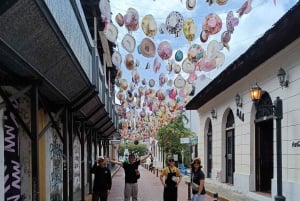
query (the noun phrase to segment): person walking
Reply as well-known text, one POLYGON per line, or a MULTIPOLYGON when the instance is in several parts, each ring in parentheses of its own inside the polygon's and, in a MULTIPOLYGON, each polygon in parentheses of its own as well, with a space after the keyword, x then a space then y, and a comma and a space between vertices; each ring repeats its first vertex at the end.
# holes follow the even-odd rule
POLYGON ((110 160, 111 163, 119 165, 124 168, 125 174, 125 180, 124 197, 124 201, 130 201, 130 200, 132 196, 132 201, 137 201, 138 199, 138 185, 137 181, 140 177, 140 173, 138 169, 138 165, 139 166, 141 161, 143 162, 152 154, 149 154, 146 156, 139 158, 141 159, 136 159, 135 155, 136 154, 132 153, 130 154, 129 155, 129 161, 127 162, 123 162, 112 160, 110 160))
POLYGON ((181 181, 182 177, 182 175, 180 171, 175 165, 175 160, 172 158, 171 157, 168 161, 168 166, 163 169, 160 175, 160 179, 163 186, 164 186, 163 197, 163 201, 177 201, 178 195, 178 186, 181 181))
POLYGON ((153 169, 153 163, 154 159, 152 155, 151 154, 150 161, 149 169, 152 173, 153 169))
POLYGON ((192 168, 191 172, 192 176, 192 201, 204 201, 205 197, 205 193, 206 193, 204 184, 205 176, 202 170, 201 161, 199 157, 197 157, 193 159, 192 164, 192 168))
POLYGON ((106 163, 106 162, 103 156, 99 156, 96 161, 91 170, 91 174, 92 173, 95 175, 94 182, 92 197, 92 201, 102 201, 107 201, 109 191, 110 191, 112 183, 112 179, 110 170, 107 168, 106 163))

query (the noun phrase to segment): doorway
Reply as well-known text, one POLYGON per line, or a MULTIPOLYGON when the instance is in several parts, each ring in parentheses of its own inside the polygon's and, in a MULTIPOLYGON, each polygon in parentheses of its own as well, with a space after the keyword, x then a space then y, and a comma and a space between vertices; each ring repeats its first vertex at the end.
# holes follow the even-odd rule
POLYGON ((209 127, 207 133, 207 177, 210 178, 211 178, 212 170, 212 126, 210 121, 209 123, 209 127))
POLYGON ((226 131, 226 182, 233 184, 233 180, 234 164, 234 134, 233 129, 226 131))
POLYGON ((235 145, 234 140, 235 142, 234 135, 234 118, 233 113, 234 112, 230 111, 227 117, 226 128, 225 135, 226 133, 226 151, 225 155, 226 163, 226 182, 232 184, 233 184, 234 180, 234 177, 233 177, 235 169, 235 145))
POLYGON ((260 192, 271 193, 271 180, 273 176, 273 170, 274 166, 273 161, 273 152, 274 148, 273 145, 274 141, 273 136, 273 109, 270 107, 264 107, 267 105, 272 105, 271 99, 268 93, 265 92, 258 103, 257 108, 255 119, 255 181, 256 191, 260 192))
POLYGON ((271 180, 273 176, 273 119, 269 119, 269 120, 264 121, 257 123, 256 123, 255 146, 255 157, 256 165, 255 163, 256 177, 256 191, 263 192, 271 193, 271 180))

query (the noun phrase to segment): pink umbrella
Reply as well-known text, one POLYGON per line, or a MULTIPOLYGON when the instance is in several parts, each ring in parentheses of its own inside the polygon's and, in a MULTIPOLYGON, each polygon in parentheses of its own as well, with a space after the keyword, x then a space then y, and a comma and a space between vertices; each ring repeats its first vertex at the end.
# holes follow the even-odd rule
POLYGON ((157 49, 158 55, 164 60, 165 60, 169 59, 172 55, 172 48, 170 44, 168 43, 170 42, 164 41, 160 43, 157 49))
POLYGON ((202 24, 202 31, 200 39, 202 40, 202 42, 207 40, 208 36, 211 35, 218 33, 221 30, 222 26, 222 21, 220 17, 217 14, 211 13, 207 15, 203 23, 202 24))
POLYGON ((243 14, 247 14, 252 10, 251 3, 252 5, 252 0, 247 0, 242 6, 242 7, 237 10, 237 12, 239 15, 240 18, 243 14))

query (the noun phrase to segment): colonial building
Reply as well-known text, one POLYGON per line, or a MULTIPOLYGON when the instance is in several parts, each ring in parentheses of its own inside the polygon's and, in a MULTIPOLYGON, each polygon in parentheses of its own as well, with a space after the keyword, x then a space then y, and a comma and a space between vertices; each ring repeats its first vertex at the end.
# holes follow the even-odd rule
POLYGON ((300 4, 299 2, 290 10, 269 30, 246 51, 205 87, 185 106, 189 110, 196 110, 199 118, 197 133, 199 137, 198 152, 202 159, 207 178, 206 182, 220 189, 225 188, 231 192, 238 191, 257 200, 274 200, 274 196, 282 195, 289 201, 298 200, 300 195, 300 149, 299 145, 300 113, 300 31, 295 27, 300 27, 300 4), (252 86, 259 86, 263 91, 261 98, 254 103, 250 97, 250 90, 252 86), (282 120, 281 117, 281 106, 280 101, 282 101, 282 120))
POLYGON ((75 1, 47 0, 43 1, 25 0, 5 0, 0 2, 0 155, 0 200, 84 200, 86 194, 91 193, 92 177, 89 170, 97 155, 100 154, 112 157, 116 152, 110 142, 115 136, 117 132, 118 119, 114 107, 114 85, 113 81, 116 74, 116 68, 110 60, 114 45, 107 40, 102 33, 105 25, 99 7, 99 0, 91 1, 87 0, 75 1))

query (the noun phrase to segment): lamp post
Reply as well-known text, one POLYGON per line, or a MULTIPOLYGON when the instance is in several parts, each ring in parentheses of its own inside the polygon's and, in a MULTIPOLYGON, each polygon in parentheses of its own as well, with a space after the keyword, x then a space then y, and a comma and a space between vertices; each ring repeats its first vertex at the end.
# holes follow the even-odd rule
POLYGON ((282 194, 282 156, 281 135, 281 121, 283 117, 282 106, 282 100, 278 96, 272 105, 263 105, 259 106, 258 103, 261 97, 262 93, 262 89, 256 84, 255 86, 251 88, 250 92, 250 96, 256 107, 258 109, 257 107, 265 107, 272 108, 272 110, 276 120, 276 142, 277 170, 277 194, 275 197, 275 201, 285 201, 285 197, 282 194))
POLYGON ((126 139, 125 142, 124 156, 126 158, 123 160, 127 161, 128 159, 129 154, 128 145, 128 139, 126 139))
POLYGON ((159 145, 161 150, 160 153, 162 157, 162 166, 164 169, 164 142, 165 144, 164 140, 164 136, 162 136, 161 140, 160 145, 159 145))
POLYGON ((162 162, 163 164, 162 165, 164 169, 165 160, 164 155, 165 155, 164 150, 164 145, 162 145, 162 162))

